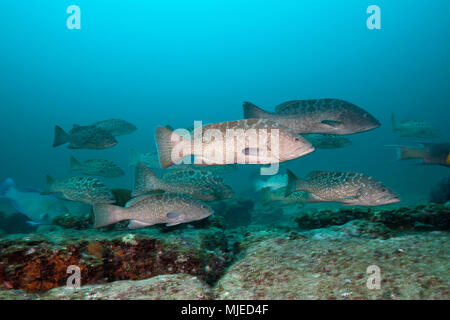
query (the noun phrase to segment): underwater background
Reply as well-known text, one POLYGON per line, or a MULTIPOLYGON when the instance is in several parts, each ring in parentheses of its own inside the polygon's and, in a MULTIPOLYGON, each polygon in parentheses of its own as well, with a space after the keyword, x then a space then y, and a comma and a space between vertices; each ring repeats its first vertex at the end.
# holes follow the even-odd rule
MULTIPOLYGON (((156 150, 155 131, 157 126, 188 127, 196 120, 204 124, 243 119, 242 102, 249 101, 270 112, 281 102, 296 99, 339 98, 360 106, 381 122, 380 128, 346 136, 353 144, 341 149, 320 150, 280 165, 280 174, 288 168, 301 178, 313 170, 361 172, 374 177, 390 188, 402 200, 393 207, 422 204, 428 205, 430 193, 438 182, 449 175, 449 167, 423 164, 418 160, 398 161, 395 148, 388 145, 415 145, 419 142, 448 142, 450 137, 450 44, 448 40, 450 1, 328 0, 307 1, 291 0, 226 0, 205 1, 195 0, 113 1, 87 0, 65 1, 36 1, 16 0, 0 2, 0 183, 11 177, 19 187, 44 189, 47 174, 58 179, 74 175, 68 170, 71 155, 80 160, 98 158, 112 160, 126 172, 123 177, 101 180, 110 188, 132 189, 133 171, 129 164, 130 150, 135 149, 143 153, 156 150), (138 127, 134 133, 117 138, 118 145, 102 150, 72 149, 52 146, 55 124, 68 131, 75 124, 85 125, 111 118, 123 119, 138 127), (404 138, 392 130, 391 114, 399 120, 423 120, 431 123, 442 132, 436 139, 404 138), (81 29, 69 30, 66 25, 67 7, 74 4, 81 8, 81 29), (369 30, 367 8, 374 4, 381 8, 381 30, 369 30)), ((260 202, 260 194, 254 190, 260 166, 246 164, 223 178, 233 189, 236 197, 248 200, 219 207, 223 212, 248 211, 254 206, 244 201, 260 202)), ((448 247, 448 233, 429 240, 429 247, 420 248, 410 260, 444 266, 444 280, 418 298, 449 298, 448 253, 427 256, 432 249, 448 247)), ((68 230, 60 234, 48 232, 45 241, 74 241, 85 237, 90 244, 81 243, 79 247, 105 259, 105 252, 124 249, 98 249, 95 238, 105 248, 114 236, 105 232, 68 230)), ((275 202, 265 209, 264 223, 257 228, 257 240, 271 238, 268 225, 281 214, 275 202)), ((291 255, 292 248, 274 241, 255 247, 255 253, 276 252, 282 257, 291 255)), ((218 272, 206 280, 214 284, 235 258, 224 245, 223 265, 215 261, 204 268, 216 265, 218 272)), ((150 228, 145 233, 176 241, 183 237, 176 232, 193 233, 189 228, 172 233, 150 228)), ((448 206, 429 209, 440 213, 438 230, 448 230, 448 206)), ((28 287, 8 279, 6 287, 23 288, 31 292, 50 289, 54 284, 28 287)), ((326 242, 313 250, 299 242, 298 250, 321 252, 327 246, 339 252, 339 247, 326 242)), ((337 203, 305 204, 306 209, 340 207, 337 203)), ((7 199, 0 199, 0 212, 16 212, 7 199)), ((376 242, 366 245, 360 242, 360 250, 386 250, 376 242)), ((412 297, 394 290, 374 298, 412 297)), ((188 299, 197 298, 194 287, 183 279, 188 299)), ((427 236, 419 235, 408 249, 413 251, 417 242, 425 246, 427 236)), ((264 295, 243 297, 277 299, 277 292, 264 295)), ((200 250, 218 250, 216 244, 209 243, 200 250)), ((143 278, 174 272, 152 271, 143 278)), ((385 246, 394 253, 399 247, 395 242, 385 246)), ((226 298, 230 287, 239 288, 233 282, 219 297, 226 298)), ((310 227, 290 219, 292 227, 310 227)), ((396 226, 386 224, 396 230, 404 220, 398 220, 396 226)), ((244 243, 243 248, 251 248, 252 239, 244 243)), ((107 279, 134 279, 130 275, 107 279)), ((383 232, 383 240, 394 235, 388 232, 383 232)), ((13 244, 0 243, 2 250, 13 244)), ((352 248, 354 244, 347 242, 343 248, 352 248)), ((126 244, 134 242, 120 235, 126 244)), ((335 296, 344 297, 345 292, 341 290, 335 296)), ((241 234, 245 234, 247 225, 242 225, 241 234)), ((264 258, 260 265, 271 265, 264 258)), ((409 274, 414 278, 416 269, 409 274)))
MULTIPOLYGON (((366 25, 368 1, 355 0, 347 1, 279 1, 80 1, 76 3, 81 9, 81 30, 69 30, 66 25, 68 1, 5 1, 0 4, 1 75, 0 96, 0 137, 0 181, 11 176, 19 186, 43 188, 46 173, 58 177, 66 176, 70 154, 82 159, 102 156, 127 169, 130 147, 145 152, 155 149, 154 134, 156 126, 169 124, 175 128, 193 125, 194 119, 207 123, 242 119, 242 101, 251 101, 267 110, 285 100, 336 97, 355 103, 374 115, 382 124, 379 129, 349 136, 354 144, 347 148, 317 152, 290 162, 288 166, 301 176, 314 169, 324 170, 361 171, 376 177, 392 188, 406 201, 426 198, 431 188, 448 171, 446 167, 413 165, 395 161, 395 150, 384 146, 392 144, 411 144, 421 139, 400 138, 392 130, 390 119, 392 112, 399 119, 422 119, 431 122, 443 132, 443 139, 448 138, 450 89, 449 72, 450 44, 444 39, 450 23, 446 17, 450 4, 445 1, 376 1, 382 9, 382 30, 369 30, 366 25), (52 148, 53 128, 57 124, 64 128, 110 118, 123 118, 139 127, 135 133, 120 138, 119 145, 103 151, 52 148)), ((114 186, 131 185, 131 170, 126 176, 108 183, 114 186)))

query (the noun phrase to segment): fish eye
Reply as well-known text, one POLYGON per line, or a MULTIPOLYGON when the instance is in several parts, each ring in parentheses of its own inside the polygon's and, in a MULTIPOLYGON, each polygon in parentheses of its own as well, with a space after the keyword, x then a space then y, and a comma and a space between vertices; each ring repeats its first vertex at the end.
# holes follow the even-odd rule
POLYGON ((300 139, 301 138, 297 137, 296 136, 295 141, 300 141, 300 139))

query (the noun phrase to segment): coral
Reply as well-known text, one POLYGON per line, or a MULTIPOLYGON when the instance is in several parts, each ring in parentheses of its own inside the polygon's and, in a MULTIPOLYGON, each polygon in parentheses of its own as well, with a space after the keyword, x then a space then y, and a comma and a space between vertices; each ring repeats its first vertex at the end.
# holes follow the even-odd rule
POLYGON ((443 204, 449 201, 450 201, 450 176, 440 180, 430 193, 430 197, 429 197, 431 202, 443 204))
POLYGON ((60 226, 66 228, 71 228, 79 230, 92 228, 93 222, 93 215, 91 214, 84 216, 78 216, 67 213, 68 214, 59 215, 53 218, 52 223, 55 225, 60 226))
POLYGON ((363 219, 381 223, 392 229, 398 230, 409 231, 436 230, 448 230, 450 227, 449 208, 438 204, 430 204, 407 207, 366 208, 341 208, 337 210, 329 210, 329 209, 310 211, 303 211, 297 216, 295 220, 301 229, 305 230, 343 224, 356 219, 363 219))
POLYGON ((87 253, 93 256, 99 258, 97 259, 102 259, 103 257, 103 247, 100 242, 96 241, 93 241, 88 244, 86 249, 87 253))
POLYGON ((41 292, 56 287, 65 285, 67 280, 67 268, 71 265, 79 266, 81 273, 82 285, 132 279, 141 280, 163 274, 183 273, 197 276, 209 283, 215 282, 223 273, 229 260, 228 254, 220 250, 213 251, 205 249, 211 247, 210 241, 214 241, 209 232, 206 236, 203 231, 190 231, 193 240, 186 240, 178 235, 150 235, 144 230, 131 236, 129 232, 115 232, 103 233, 96 230, 81 230, 61 229, 48 234, 33 234, 28 237, 13 236, 0 239, 0 281, 6 281, 11 284, 13 289, 22 289, 28 292, 41 292))

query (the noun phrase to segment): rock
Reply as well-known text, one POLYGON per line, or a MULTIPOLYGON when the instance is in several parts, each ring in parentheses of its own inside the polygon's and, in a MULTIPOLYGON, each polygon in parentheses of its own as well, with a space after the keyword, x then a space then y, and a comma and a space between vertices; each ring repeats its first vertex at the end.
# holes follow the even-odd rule
POLYGON ((402 231, 442 230, 450 230, 450 221, 449 216, 450 212, 450 208, 443 205, 430 203, 431 204, 406 207, 397 207, 389 206, 381 208, 366 208, 362 207, 346 208, 342 208, 335 210, 326 209, 322 210, 306 211, 301 212, 295 219, 300 229, 306 230, 320 228, 336 225, 342 225, 350 221, 358 219, 362 219, 380 223, 391 229, 402 231))
POLYGON ((450 236, 444 232, 432 232, 432 233, 412 235, 385 240, 356 238, 338 239, 331 241, 316 241, 312 239, 280 237, 263 240, 248 247, 244 256, 230 267, 227 272, 219 281, 216 288, 216 294, 218 299, 449 299, 450 276, 448 272, 450 236), (370 265, 378 265, 381 271, 381 290, 369 290, 366 285, 368 278, 366 271, 370 265))
POLYGON ((37 296, 37 299, 46 300, 163 300, 202 300, 211 299, 212 295, 211 289, 197 277, 185 274, 175 274, 173 275, 163 275, 154 277, 144 280, 134 281, 128 280, 96 285, 90 285, 82 286, 78 289, 74 288, 62 287, 52 289, 42 294, 37 296))
POLYGON ((0 285, 4 280, 14 289, 20 289, 30 292, 42 292, 55 287, 64 286, 67 280, 67 268, 72 265, 79 266, 81 273, 81 281, 85 284, 93 284, 123 280, 140 280, 164 274, 183 273, 196 276, 209 283, 215 282, 223 273, 231 257, 227 249, 228 244, 221 229, 196 230, 188 228, 163 234, 152 228, 131 232, 101 232, 97 230, 74 230, 62 228, 51 233, 22 235, 13 235, 0 239, 0 285))

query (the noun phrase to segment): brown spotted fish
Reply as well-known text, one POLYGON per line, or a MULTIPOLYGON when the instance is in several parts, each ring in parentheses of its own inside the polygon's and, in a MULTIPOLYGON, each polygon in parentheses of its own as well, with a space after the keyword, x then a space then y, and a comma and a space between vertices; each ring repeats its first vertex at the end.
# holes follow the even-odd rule
POLYGON ((103 204, 114 203, 115 199, 111 191, 98 179, 91 177, 86 177, 76 176, 57 181, 47 175, 47 183, 43 194, 61 193, 66 200, 78 201, 89 204, 103 204))
POLYGON ((137 130, 136 126, 124 120, 118 119, 108 119, 110 120, 99 121, 92 124, 93 127, 101 129, 107 132, 113 136, 120 136, 129 134, 137 130))
POLYGON ((60 126, 55 126, 53 148, 64 144, 69 143, 68 148, 75 149, 104 149, 112 147, 116 145, 117 143, 116 139, 110 134, 102 129, 91 126, 80 126, 74 125, 73 129, 67 134, 60 126))
POLYGON ((166 172, 162 178, 157 177, 148 167, 141 163, 135 168, 135 183, 132 195, 134 197, 158 190, 162 190, 166 192, 175 193, 182 193, 187 194, 204 201, 213 201, 227 199, 233 197, 233 192, 231 188, 223 182, 222 178, 210 172, 193 170, 173 170, 166 172))
POLYGON ((78 171, 84 174, 88 175, 105 177, 109 178, 113 178, 122 176, 125 174, 123 170, 111 161, 102 159, 91 159, 81 162, 76 159, 72 156, 70 159, 70 171, 78 171))
POLYGON ((125 208, 111 205, 94 205, 95 225, 96 228, 101 227, 125 220, 131 220, 128 226, 129 229, 133 229, 145 227, 157 224, 164 223, 169 226, 200 220, 205 218, 212 214, 213 210, 208 206, 202 202, 186 194, 172 193, 165 193, 161 194, 144 195, 133 199, 128 202, 125 208))
POLYGON ((374 129, 380 126, 379 121, 366 111, 359 107, 346 101, 338 99, 313 99, 311 100, 294 100, 283 103, 277 106, 274 112, 265 111, 250 102, 244 102, 243 106, 244 112, 244 118, 248 119, 252 118, 269 119, 289 128, 298 134, 309 133, 335 134, 340 135, 357 133, 374 129))
POLYGON ((440 130, 434 127, 431 123, 421 120, 406 120, 396 121, 394 114, 392 114, 391 118, 393 130, 395 132, 399 132, 400 137, 413 137, 417 138, 430 139, 435 138, 440 136, 441 134, 440 130))
POLYGON ((380 182, 373 178, 362 173, 348 172, 314 171, 310 172, 306 179, 299 179, 288 169, 288 183, 286 189, 286 197, 296 191, 306 191, 310 194, 308 202, 340 202, 346 205, 353 205, 374 206, 395 203, 400 201, 395 194, 380 182))
POLYGON ((194 137, 186 137, 161 126, 157 128, 156 137, 161 166, 166 169, 187 156, 194 155, 196 164, 200 163, 205 166, 212 165, 223 165, 240 163, 244 164, 272 164, 294 159, 314 151, 314 147, 310 143, 287 128, 271 120, 265 119, 246 119, 242 120, 209 124, 194 130, 194 137))

